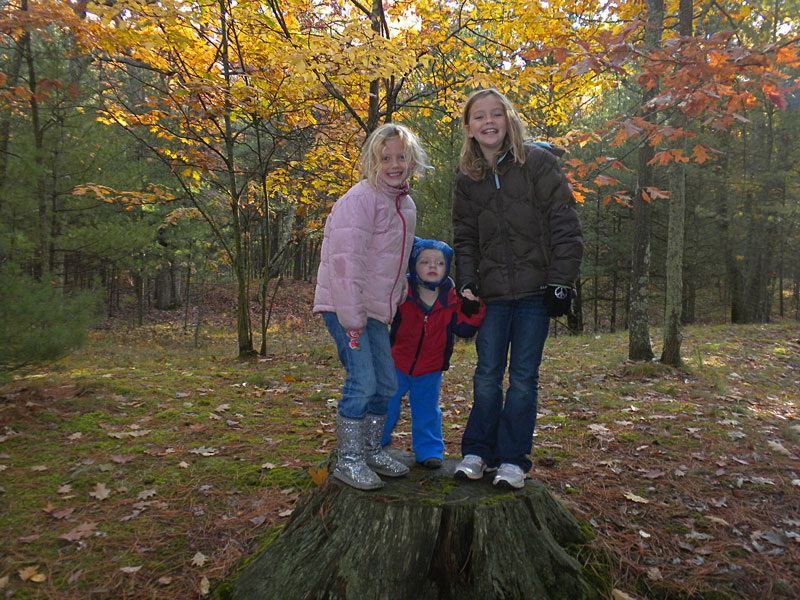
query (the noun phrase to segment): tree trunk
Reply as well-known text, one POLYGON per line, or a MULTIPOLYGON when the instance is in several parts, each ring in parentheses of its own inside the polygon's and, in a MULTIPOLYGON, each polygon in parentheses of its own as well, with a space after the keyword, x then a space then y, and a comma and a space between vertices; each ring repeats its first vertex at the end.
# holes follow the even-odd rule
POLYGON ((684 218, 686 185, 685 184, 685 169, 683 164, 679 163, 673 166, 671 186, 671 196, 669 202, 669 218, 668 241, 666 269, 666 290, 664 318, 663 344, 661 362, 676 367, 682 366, 681 351, 682 336, 681 329, 681 322, 683 295, 683 276, 682 271, 684 244, 684 218))
POLYGON ((571 309, 566 316, 567 324, 570 334, 575 335, 582 334, 584 329, 583 310, 583 293, 581 281, 579 277, 576 281, 575 296, 572 303, 571 309))
MULTIPOLYGON (((632 360, 650 360, 654 357, 649 334, 649 280, 652 208, 649 194, 645 195, 648 187, 652 187, 654 182, 653 169, 649 163, 654 155, 654 148, 645 141, 638 150, 637 187, 633 204, 634 232, 630 286, 629 339, 628 358, 632 360)), ((647 50, 654 50, 661 45, 664 9, 662 0, 647 0, 647 26, 645 32, 645 45, 647 50)), ((649 101, 656 96, 657 90, 655 86, 643 92, 643 104, 645 108, 645 119, 652 121, 655 117, 653 108, 648 106, 649 101)))
MULTIPOLYGON (((417 467, 406 477, 388 481, 381 491, 360 492, 331 478, 301 498, 283 532, 234 579, 232 599, 236 600, 279 598, 283 600, 480 600, 505 599, 567 600, 598 599, 602 596, 583 576, 580 564, 564 550, 565 545, 574 549, 588 541, 577 521, 543 484, 529 479, 522 490, 510 492, 493 488, 489 476, 478 482, 458 482, 451 478, 457 459, 447 457, 442 468, 433 472, 417 467)), ((414 465, 411 454, 392 451, 407 464, 414 465)))
MULTIPOLYGON (((683 162, 676 161, 670 172, 670 187, 668 241, 666 268, 666 291, 664 317, 663 344, 661 362, 676 367, 682 367, 681 351, 682 335, 681 329, 683 301, 683 263, 685 243, 686 170, 683 162)), ((692 36, 692 22, 693 0, 680 0, 680 35, 685 38, 692 36)), ((674 127, 679 130, 687 125, 687 120, 684 114, 679 112, 672 119, 674 127)))
POLYGON ((179 268, 173 265, 164 265, 158 273, 156 277, 155 302, 155 307, 160 310, 168 310, 174 308, 182 303, 181 285, 179 268))

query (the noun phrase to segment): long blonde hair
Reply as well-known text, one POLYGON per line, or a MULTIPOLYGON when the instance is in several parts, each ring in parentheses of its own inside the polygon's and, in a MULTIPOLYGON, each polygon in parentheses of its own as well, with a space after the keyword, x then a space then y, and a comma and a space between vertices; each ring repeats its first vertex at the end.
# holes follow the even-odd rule
POLYGON ((360 170, 362 175, 370 184, 373 188, 377 188, 377 180, 382 161, 382 151, 385 144, 389 139, 398 137, 403 145, 405 154, 412 163, 410 175, 423 175, 427 170, 432 170, 426 153, 422 147, 416 135, 403 125, 387 123, 374 130, 367 139, 362 149, 360 160, 360 170))
MULTIPOLYGON (((494 167, 484 155, 477 140, 468 135, 468 127, 471 110, 477 100, 490 96, 496 97, 503 106, 507 127, 507 132, 499 156, 508 151, 512 150, 514 161, 524 165, 525 159, 525 153, 523 144, 526 133, 525 126, 515 109, 506 96, 494 88, 485 88, 472 93, 465 104, 462 113, 462 123, 464 131, 464 139, 460 154, 459 168, 472 179, 478 181, 484 178, 490 169, 494 167)), ((491 159, 496 161, 496 156, 491 159)))

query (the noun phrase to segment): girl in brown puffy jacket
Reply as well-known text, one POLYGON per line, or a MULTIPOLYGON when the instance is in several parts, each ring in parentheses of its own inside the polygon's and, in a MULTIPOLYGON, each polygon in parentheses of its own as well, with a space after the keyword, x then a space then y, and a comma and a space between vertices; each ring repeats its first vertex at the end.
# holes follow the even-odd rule
POLYGON ((524 142, 525 132, 522 121, 506 97, 495 89, 483 89, 472 94, 463 108, 464 141, 455 182, 453 221, 457 289, 469 300, 480 298, 486 303, 486 315, 476 338, 477 362, 474 378, 473 404, 462 439, 462 459, 455 469, 455 477, 476 480, 488 471, 497 471, 492 484, 513 489, 524 487, 525 475, 532 465, 529 456, 537 413, 539 368, 551 317, 567 315, 582 256, 582 235, 573 195, 555 157, 564 151, 543 143, 524 142), (502 382, 508 365, 509 386, 504 398, 502 382))

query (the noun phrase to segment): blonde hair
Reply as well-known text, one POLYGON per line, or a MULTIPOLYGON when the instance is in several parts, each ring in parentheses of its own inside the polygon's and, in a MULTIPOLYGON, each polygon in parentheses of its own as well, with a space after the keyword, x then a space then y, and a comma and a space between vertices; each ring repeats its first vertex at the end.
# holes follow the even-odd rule
POLYGON ((396 137, 402 142, 406 156, 411 162, 411 170, 410 175, 424 175, 426 171, 432 170, 426 153, 422 147, 417 136, 406 127, 402 125, 391 123, 387 123, 374 130, 367 139, 362 149, 360 160, 360 170, 362 175, 370 184, 373 188, 377 188, 377 180, 382 161, 382 150, 387 141, 396 137))
MULTIPOLYGON (((464 139, 460 155, 459 168, 472 179, 478 181, 484 178, 488 171, 495 165, 489 163, 489 158, 485 157, 477 140, 468 135, 468 127, 471 110, 477 100, 491 96, 497 97, 503 107, 507 126, 507 132, 498 156, 499 156, 511 149, 515 161, 523 165, 525 161, 525 153, 523 144, 526 134, 525 126, 515 109, 506 96, 494 88, 487 88, 473 92, 469 97, 463 108, 462 115, 462 123, 464 130, 464 139)), ((491 157, 492 162, 498 157, 491 157)))

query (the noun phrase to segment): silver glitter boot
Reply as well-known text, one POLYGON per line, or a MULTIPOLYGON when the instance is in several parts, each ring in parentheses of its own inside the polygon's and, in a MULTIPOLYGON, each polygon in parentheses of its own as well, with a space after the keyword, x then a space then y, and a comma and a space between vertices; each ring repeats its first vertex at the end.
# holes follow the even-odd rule
POLYGON ((353 487, 362 490, 371 490, 383 487, 384 483, 373 470, 368 467, 364 455, 363 421, 344 417, 340 415, 337 418, 337 463, 332 475, 336 478, 353 487))
POLYGON ((392 477, 397 477, 405 475, 409 472, 409 468, 405 465, 395 459, 382 449, 381 444, 381 440, 386 419, 386 415, 377 415, 367 413, 363 421, 365 447, 364 451, 365 455, 366 463, 372 470, 381 475, 392 477))

